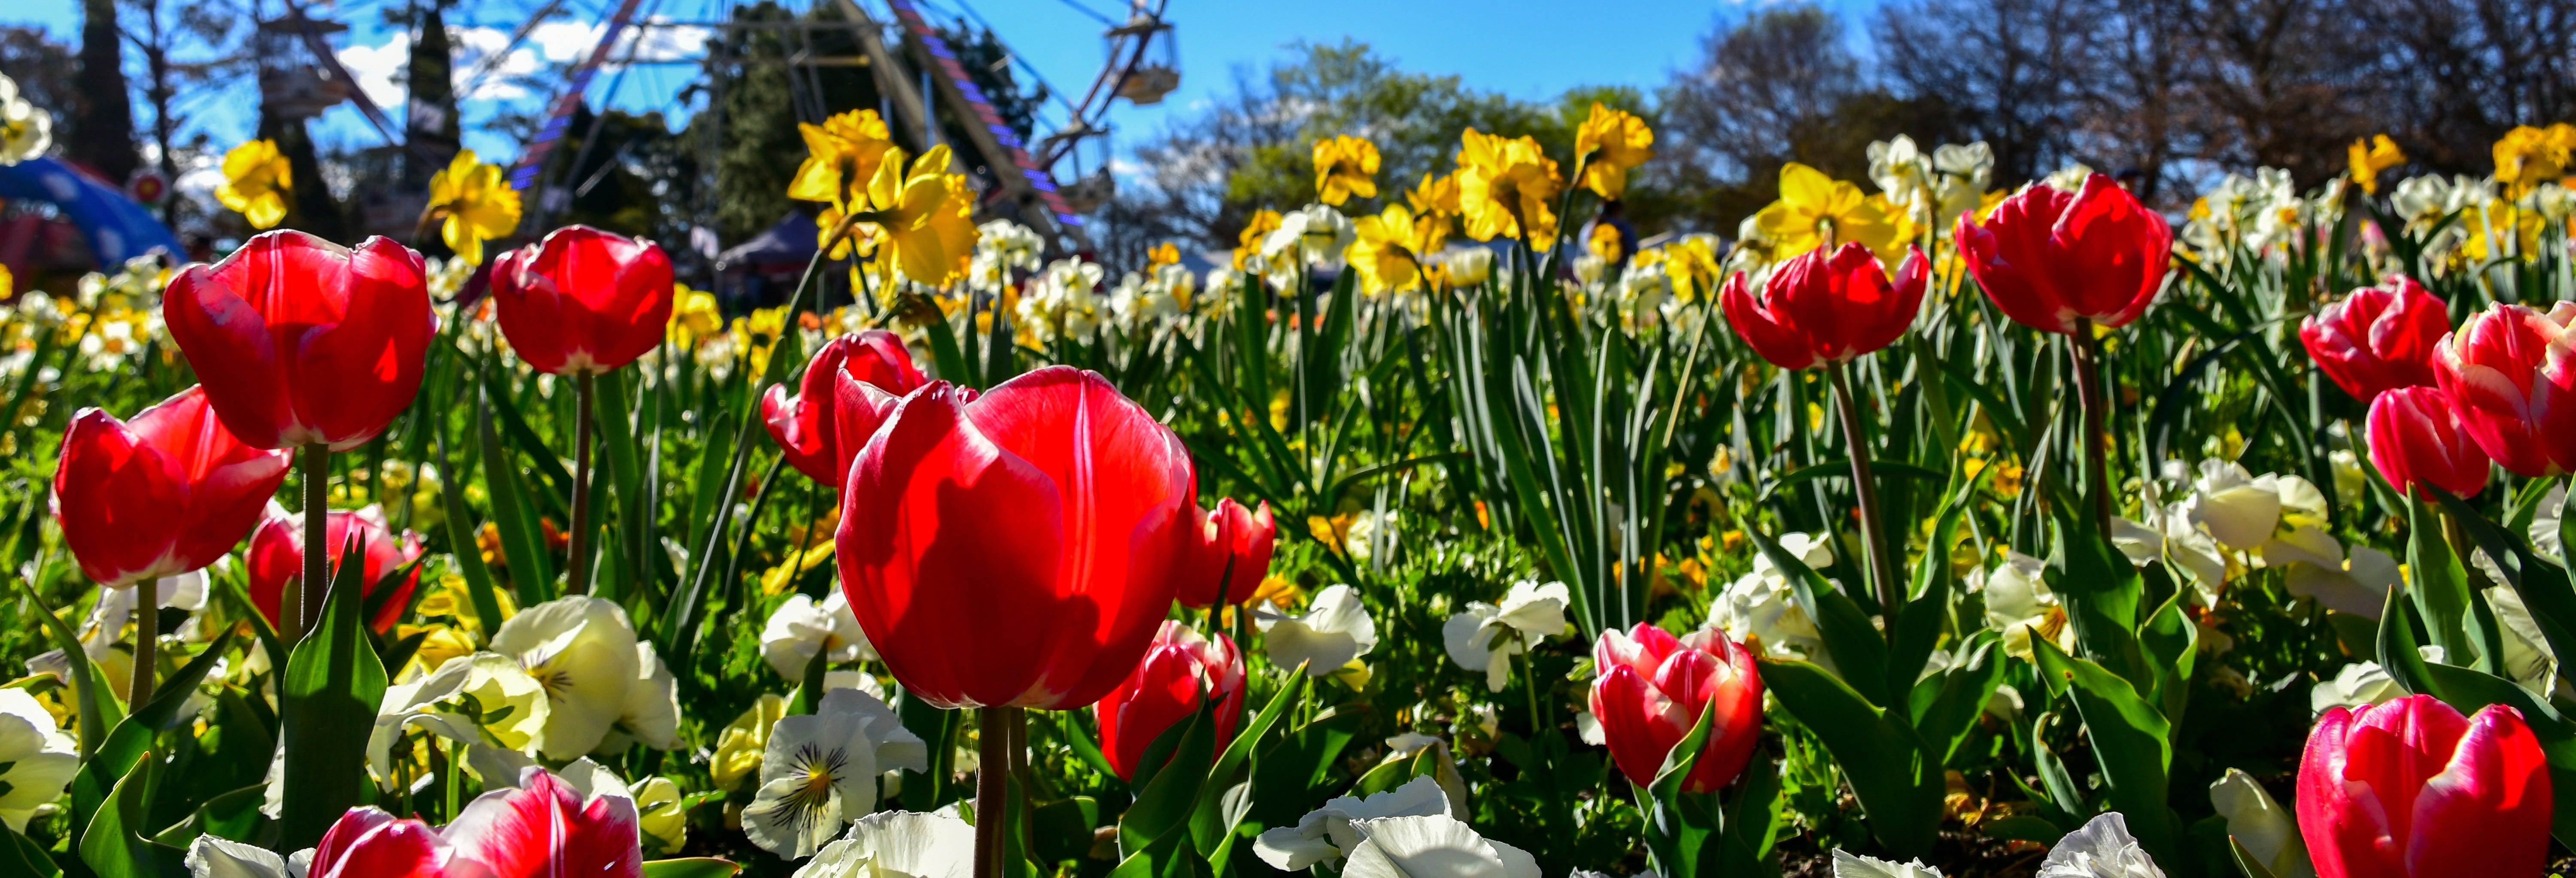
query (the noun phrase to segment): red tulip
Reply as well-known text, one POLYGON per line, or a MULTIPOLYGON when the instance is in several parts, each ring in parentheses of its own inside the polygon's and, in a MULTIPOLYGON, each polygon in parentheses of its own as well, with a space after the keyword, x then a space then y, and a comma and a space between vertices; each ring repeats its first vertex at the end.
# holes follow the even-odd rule
POLYGON ((2516 709, 2494 704, 2467 718, 2432 696, 2414 695, 2376 706, 2330 709, 2320 717, 2307 743, 2299 773, 2296 808, 2301 834, 2320 878, 2430 878, 2434 876, 2540 876, 2548 858, 2553 801, 2551 779, 2538 741, 2516 709))
POLYGON ((1142 659, 1128 677, 1095 705, 1105 757, 1121 779, 1132 780, 1150 743, 1175 725, 1187 721, 1208 699, 1214 699, 1215 747, 1221 750, 1231 742, 1240 718, 1245 690, 1245 665, 1238 647, 1222 632, 1211 642, 1179 620, 1165 620, 1142 659))
MULTIPOLYGON (((877 389, 888 403, 926 383, 899 337, 880 329, 833 338, 814 355, 803 374, 797 396, 789 396, 784 385, 771 386, 761 401, 767 428, 790 465, 817 482, 836 489, 844 482, 848 459, 855 456, 856 447, 844 451, 839 440, 838 384, 843 375, 877 389)), ((854 437, 853 445, 865 443, 865 432, 854 437)))
POLYGON ((2155 298, 2170 265, 2172 234, 2166 221, 2105 175, 2093 174, 2076 195, 2045 185, 2030 185, 2003 201, 1983 225, 1974 221, 1973 214, 1962 214, 1953 232, 1963 260, 1988 297, 2011 319, 2039 330, 2071 335, 2079 317, 2105 327, 2118 327, 2135 319, 2155 298))
POLYGON ((1763 688, 1752 653, 1715 630, 1703 630, 1679 639, 1652 624, 1640 622, 1627 635, 1615 630, 1605 631, 1594 648, 1597 674, 1588 702, 1618 766, 1634 783, 1651 783, 1674 748, 1690 733, 1704 709, 1715 703, 1711 732, 1683 787, 1688 792, 1711 792, 1731 782, 1748 764, 1762 725, 1763 688))
MULTIPOLYGON (((300 578, 303 572, 303 514, 290 512, 271 501, 264 521, 253 534, 246 560, 250 595, 257 608, 274 624, 280 624, 282 595, 287 584, 300 578)), ((407 531, 395 538, 380 507, 372 504, 358 511, 329 511, 325 526, 334 563, 353 537, 359 542, 363 561, 361 577, 366 596, 372 598, 380 580, 396 568, 416 560, 424 553, 420 535, 407 531)), ((419 570, 415 566, 370 622, 378 633, 389 632, 400 619, 419 580, 419 570)))
POLYGON ((306 874, 307 878, 446 878, 451 874, 447 868, 452 852, 447 841, 429 825, 417 819, 400 819, 378 808, 367 806, 350 809, 327 831, 315 849, 306 874))
POLYGON ((288 448, 321 442, 336 451, 358 447, 378 435, 416 397, 422 378, 424 356, 435 331, 421 255, 382 237, 369 238, 354 251, 298 231, 265 232, 219 263, 191 265, 171 281, 165 294, 165 318, 171 335, 194 368, 215 411, 232 433, 254 448, 288 448))
POLYGON ((1276 522, 1266 500, 1250 511, 1230 498, 1220 499, 1216 509, 1193 519, 1203 523, 1192 532, 1196 539, 1189 554, 1191 560, 1179 586, 1178 600, 1189 608, 1204 608, 1216 603, 1239 604, 1251 598, 1269 571, 1276 544, 1276 522))
POLYGON ((2437 383, 2452 396, 2462 428, 2496 463, 2526 478, 2558 475, 2576 468, 2576 348, 2576 337, 2568 337, 2568 322, 2576 316, 2576 304, 2562 303, 2546 313, 2522 305, 2498 304, 2472 317, 2437 345, 2432 363, 2437 383))
POLYGON ((1735 273, 1720 295, 1724 314, 1737 333, 1766 360, 1784 369, 1800 369, 1848 361, 1887 346, 1901 337, 1916 317, 1927 284, 1928 264, 1920 250, 1911 246, 1894 282, 1868 248, 1849 241, 1830 253, 1820 248, 1789 259, 1774 270, 1758 295, 1750 290, 1746 273, 1735 273))
POLYGON ((2366 403, 2387 389, 2436 384, 2432 362, 2435 349, 2450 329, 2446 306, 2411 278, 2393 274, 2382 285, 2357 289, 2349 297, 2327 305, 2302 323, 2300 341, 2321 370, 2352 397, 2366 403))
POLYGON ((1128 675, 1171 606, 1187 547, 1195 472, 1180 439, 1095 373, 1055 366, 1022 375, 975 397, 935 381, 903 398, 854 459, 843 496, 836 559, 850 603, 864 631, 906 689, 943 708, 1005 706, 1063 709, 1092 704, 1128 675))
POLYGON ((2489 457, 2465 432, 2451 396, 2437 387, 2408 387, 2383 392, 2369 407, 2366 431, 2370 456, 2388 482, 2401 492, 2412 494, 2418 485, 2429 485, 2462 497, 2472 496, 2484 487, 2489 477, 2489 457))
POLYGON ((192 387, 122 423, 97 407, 79 410, 62 438, 60 462, 53 482, 52 506, 66 542, 88 578, 114 588, 203 568, 231 550, 258 521, 263 507, 279 489, 289 469, 289 453, 257 449, 236 438, 212 411, 203 388, 192 387))
POLYGON ((626 365, 661 343, 670 315, 674 289, 672 266, 659 245, 579 225, 554 230, 541 241, 501 255, 494 263, 491 288, 499 323, 514 352, 534 369, 553 374, 603 374, 626 365))
POLYGON ((638 814, 632 800, 622 795, 586 796, 542 768, 524 768, 519 788, 488 791, 464 807, 441 834, 454 849, 455 864, 448 871, 458 878, 549 878, 553 876, 584 876, 588 878, 641 878, 642 868, 638 814))

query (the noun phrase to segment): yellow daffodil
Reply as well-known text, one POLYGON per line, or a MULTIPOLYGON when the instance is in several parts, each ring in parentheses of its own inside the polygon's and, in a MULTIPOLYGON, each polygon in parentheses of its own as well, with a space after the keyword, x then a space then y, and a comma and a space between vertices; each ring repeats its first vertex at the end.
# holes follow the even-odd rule
POLYGON ((1435 177, 1426 172, 1419 185, 1406 192, 1407 201, 1415 213, 1448 217, 1457 216, 1461 211, 1456 176, 1446 175, 1435 177))
POLYGON ((216 197, 226 207, 241 213, 255 229, 266 229, 276 226, 285 218, 292 189, 292 174, 290 162, 279 151, 273 140, 261 139, 243 143, 229 151, 221 164, 226 180, 216 188, 216 197))
POLYGON ((718 789, 731 789, 741 780, 757 773, 763 762, 767 742, 774 724, 786 715, 788 705, 783 697, 773 694, 763 694, 755 703, 721 731, 710 767, 711 780, 718 789))
POLYGON ((842 204, 863 193, 870 184, 888 152, 895 149, 888 127, 874 110, 854 110, 828 118, 823 125, 799 123, 799 131, 809 151, 790 184, 787 195, 794 199, 842 204))
POLYGON ((0 299, 9 299, 14 293, 14 277, 5 265, 0 265, 0 299))
POLYGON ((430 201, 425 217, 443 219, 442 240, 464 262, 480 266, 484 260, 483 245, 486 240, 505 237, 515 231, 522 214, 520 194, 505 182, 500 166, 482 162, 472 150, 461 150, 446 168, 434 174, 429 184, 430 201))
POLYGON ((1594 103, 1589 116, 1578 128, 1575 149, 1582 176, 1580 183, 1605 199, 1618 199, 1623 195, 1628 171, 1653 157, 1653 133, 1642 119, 1632 114, 1594 103))
POLYGON ((1341 135, 1317 140, 1312 148, 1319 202, 1339 206, 1352 197, 1373 198, 1378 193, 1373 177, 1380 165, 1380 155, 1373 143, 1363 138, 1341 135))
POLYGON ((1773 259, 1784 259, 1824 246, 1836 246, 1844 242, 1859 242, 1886 258, 1892 249, 1901 250, 1899 219, 1884 206, 1884 199, 1867 197, 1854 183, 1838 181, 1807 165, 1793 162, 1783 166, 1780 176, 1780 199, 1759 211, 1754 219, 1765 239, 1771 243, 1773 259))
POLYGON ((682 350, 694 350, 699 340, 711 337, 724 332, 725 322, 716 298, 712 293, 691 288, 684 284, 676 284, 672 312, 666 328, 666 338, 672 347, 682 350))
POLYGON ((1659 249, 1667 277, 1671 280, 1675 297, 1684 302, 1694 302, 1705 296, 1714 296, 1721 274, 1716 239, 1710 235, 1693 233, 1659 249))
POLYGON ((900 148, 890 149, 868 186, 868 199, 873 211, 858 218, 883 230, 876 260, 887 277, 895 267, 911 280, 932 287, 946 287, 966 279, 980 232, 971 217, 976 195, 964 177, 947 173, 952 157, 945 144, 931 148, 911 164, 906 174, 900 148))
POLYGON ((1239 236, 1239 243, 1233 254, 1233 266, 1238 271, 1248 271, 1247 261, 1261 252, 1262 246, 1269 234, 1279 228, 1284 217, 1275 210, 1262 209, 1254 212, 1239 236))
POLYGON ((2377 194, 2377 177, 2381 172, 2406 162, 2406 156, 2386 134, 2380 134, 2371 138, 2355 140, 2348 148, 2348 161, 2352 180, 2366 193, 2377 194))
POLYGON ((1470 128, 1463 132, 1458 175, 1459 200, 1467 234, 1482 242, 1502 235, 1521 239, 1537 251, 1548 251, 1555 242, 1559 221, 1552 204, 1562 185, 1554 161, 1545 156, 1534 138, 1505 139, 1470 128))
POLYGON ((1617 228, 1607 224, 1597 224, 1591 230, 1585 242, 1587 252, 1605 263, 1616 263, 1624 254, 1622 241, 1617 228))
POLYGON ((2545 182, 2555 180, 2569 173, 2576 161, 2576 126, 2559 123, 2544 129, 2527 126, 2515 127, 2493 145, 2492 151, 2496 166, 2495 179, 2506 186, 2508 196, 2518 197, 2545 182))
POLYGON ((1363 291, 1372 295, 1417 288, 1422 284, 1425 255, 1439 250, 1445 242, 1445 225, 1432 215, 1416 215, 1404 205, 1390 205, 1380 215, 1360 217, 1354 224, 1355 240, 1345 251, 1345 257, 1358 274, 1363 291))
POLYGON ((1171 242, 1165 242, 1149 249, 1147 254, 1149 274, 1153 269, 1163 266, 1179 264, 1181 257, 1177 246, 1171 242))
POLYGON ((2473 206, 2463 209, 2458 223, 2466 232, 2459 249, 2473 264, 2517 255, 2525 261, 2535 260, 2540 252, 2539 236, 2545 225, 2544 218, 2539 212, 2518 207, 2512 202, 2497 200, 2482 206, 2473 206))

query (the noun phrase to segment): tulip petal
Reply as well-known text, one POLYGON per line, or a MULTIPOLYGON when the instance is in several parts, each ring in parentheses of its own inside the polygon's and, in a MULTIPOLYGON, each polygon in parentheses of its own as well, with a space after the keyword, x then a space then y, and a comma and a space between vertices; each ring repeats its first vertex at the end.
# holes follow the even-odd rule
POLYGON ((2529 875, 2542 873, 2548 856, 2552 806, 2551 779, 2536 737, 2513 708, 2495 704, 2481 710, 2470 722, 2442 772, 2426 781, 2414 803, 2412 829, 2403 855, 2409 875, 2529 875))
POLYGON ((588 800, 541 767, 529 767, 523 775, 521 788, 489 791, 464 807, 442 833, 454 847, 456 859, 480 865, 493 878, 550 878, 554 876, 599 876, 603 878, 639 878, 643 872, 637 815, 632 801, 622 796, 604 796, 588 800))

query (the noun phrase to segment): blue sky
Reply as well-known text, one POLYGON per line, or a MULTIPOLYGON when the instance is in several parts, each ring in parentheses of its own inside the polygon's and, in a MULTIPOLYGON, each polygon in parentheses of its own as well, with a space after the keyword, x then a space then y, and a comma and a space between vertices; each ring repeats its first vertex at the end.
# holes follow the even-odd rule
MULTIPOLYGON (((1743 8, 1732 3, 1656 2, 1317 0, 1286 4, 1217 0, 1173 0, 1168 17, 1178 30, 1183 86, 1158 107, 1119 106, 1110 117, 1127 143, 1142 140, 1170 119, 1230 90, 1236 70, 1260 71, 1299 41, 1336 42, 1346 38, 1367 42, 1411 72, 1460 75, 1471 86, 1526 99, 1547 98, 1575 85, 1628 85, 1651 90, 1696 56, 1700 39, 1718 17, 1743 8)), ((1097 71, 1103 56, 1099 17, 1124 18, 1124 4, 1113 0, 917 0, 936 17, 976 13, 1029 65, 1061 89, 1080 91, 1097 71)), ((352 27, 338 42, 340 58, 392 106, 399 107, 399 92, 381 77, 400 66, 408 36, 382 26, 383 5, 404 0, 344 0, 311 7, 352 27)), ((568 0, 571 17, 543 25, 503 66, 523 70, 586 53, 614 0, 568 0)), ((637 65, 624 73, 604 72, 590 88, 589 99, 634 109, 663 109, 684 116, 689 109, 673 100, 695 72, 692 67, 637 65)), ((495 50, 542 0, 463 0, 447 20, 464 30, 468 52, 495 50)), ((229 95, 200 97, 189 125, 223 144, 246 138, 255 123, 256 90, 245 84, 229 95)), ((469 145, 496 159, 516 154, 515 140, 471 129, 501 107, 534 105, 544 98, 494 79, 465 109, 469 145)), ((65 39, 77 37, 78 0, 36 0, 6 5, 0 23, 39 25, 65 39)), ((345 104, 327 113, 315 131, 321 140, 368 146, 381 141, 354 109, 345 104)), ((730 0, 643 0, 645 9, 674 23, 718 19, 730 0)), ((677 58, 697 55, 699 34, 664 29, 645 51, 677 58)), ((1838 0, 1830 5, 1859 8, 1869 0, 1838 0)))

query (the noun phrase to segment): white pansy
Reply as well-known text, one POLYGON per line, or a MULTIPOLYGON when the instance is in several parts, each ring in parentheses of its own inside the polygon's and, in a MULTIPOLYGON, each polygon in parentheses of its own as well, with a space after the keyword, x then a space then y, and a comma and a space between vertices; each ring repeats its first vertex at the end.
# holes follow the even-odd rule
POLYGON ((851 825, 846 835, 822 848, 811 861, 794 873, 793 878, 968 878, 974 872, 974 828, 954 814, 892 811, 871 814, 851 825))
POLYGON ((2065 651, 2074 649, 2072 625, 2068 625, 2060 600, 2045 581, 2045 561, 2009 550, 2004 561, 1994 567, 1970 572, 1967 578, 1968 589, 1984 593, 1988 626, 2002 633, 2006 653, 2026 659, 2033 658, 2032 637, 2036 634, 2047 638, 2065 651))
POLYGON ((490 650, 510 657, 544 686, 552 706, 545 726, 539 734, 535 746, 550 759, 570 759, 592 752, 630 712, 630 690, 645 682, 650 669, 639 658, 645 654, 623 609, 613 602, 589 596, 571 596, 528 608, 503 623, 492 639, 490 650))
POLYGON ((842 663, 873 659, 877 656, 841 590, 835 589, 820 603, 804 594, 793 595, 770 615, 761 634, 761 656, 781 675, 791 681, 802 680, 806 668, 817 654, 828 654, 829 662, 842 663))
POLYGON ((395 775, 390 753, 394 742, 415 728, 462 743, 479 744, 488 739, 512 750, 529 748, 545 728, 553 708, 544 685, 508 656, 481 651, 461 660, 451 660, 416 682, 391 685, 386 689, 367 745, 368 763, 383 791, 396 791, 405 780, 395 775))
POLYGON ((1372 650, 1377 642, 1376 625, 1355 590, 1347 584, 1335 584, 1318 593, 1302 616, 1289 617, 1264 610, 1255 610, 1256 625, 1263 634, 1272 664, 1291 669, 1305 662, 1309 676, 1322 677, 1333 673, 1372 650))
POLYGON ((1377 818, 1353 823, 1360 837, 1357 845, 1349 849, 1341 874, 1347 878, 1542 878, 1534 857, 1515 846, 1482 837, 1465 823, 1445 814, 1377 818))
POLYGON ((2068 193, 2080 193, 2084 184, 2095 172, 2090 166, 2080 163, 2070 163, 2045 177, 2043 184, 2068 193))
POLYGON ((2212 805, 2225 821, 2226 831, 2277 878, 2314 878, 2316 873, 2304 847, 2294 815, 2275 800, 2253 777, 2238 769, 2230 768, 2210 789, 2212 805))
POLYGON ((1355 239, 1355 228, 1350 220, 1331 206, 1315 203, 1282 215, 1280 227, 1272 231, 1262 242, 1261 254, 1281 269, 1294 267, 1283 263, 1300 262, 1307 264, 1337 264, 1342 253, 1355 239))
POLYGON ((1567 624, 1565 612, 1570 603, 1570 593, 1564 582, 1539 583, 1527 579, 1513 584, 1500 605, 1477 602, 1469 603, 1465 611, 1452 616, 1443 626, 1444 645, 1450 658, 1464 669, 1485 671, 1490 691, 1501 692, 1509 677, 1509 657, 1525 652, 1527 643, 1563 632, 1567 624))
POLYGON ((2266 543, 2260 555, 2267 566, 2287 566, 2286 587, 2294 595, 2311 596, 2330 609, 2377 619, 2381 613, 2388 591, 2401 581, 2399 562, 2391 555, 2369 546, 2354 545, 2348 556, 2342 544, 2313 525, 2302 525, 2294 532, 2266 543))
POLYGON ((812 856, 838 834, 846 822, 872 811, 879 798, 879 775, 894 769, 926 770, 929 748, 920 738, 904 728, 898 715, 882 701, 853 689, 827 692, 813 714, 782 717, 771 728, 760 773, 760 787, 753 803, 742 810, 742 828, 754 843, 783 857, 796 860, 812 856))
POLYGON ((2067 835, 2052 847, 2035 878, 2164 878, 2164 874, 2128 831, 2122 814, 2113 810, 2097 816, 2076 831, 2067 835))
POLYGON ((23 832, 30 817, 59 799, 64 788, 79 772, 81 759, 77 741, 60 729, 51 713, 23 689, 0 689, 0 820, 13 830, 23 832))
POLYGON ((2226 576, 2227 563, 2216 540, 2203 529, 2195 525, 2187 514, 2187 501, 2159 509, 2150 500, 2147 510, 2151 519, 2147 524, 2115 516, 2111 535, 2114 546, 2135 565, 2142 567, 2152 561, 2163 560, 2189 575, 2204 604, 2213 601, 2226 576))
POLYGON ((198 836, 190 844, 182 861, 193 878, 304 878, 312 849, 300 852, 293 858, 284 857, 267 849, 206 834, 198 836))
POLYGON ((1282 871, 1304 870, 1317 863, 1335 863, 1360 842, 1360 833, 1353 825, 1355 821, 1408 816, 1452 816, 1450 802, 1438 784, 1430 777, 1417 777, 1400 786, 1364 798, 1345 796, 1329 799, 1323 806, 1302 816, 1295 826, 1266 829, 1255 841, 1254 851, 1263 861, 1282 871))
POLYGON ((2364 661, 2343 666, 2332 679, 2319 681, 2310 691, 2312 713, 2320 715, 2335 707, 2353 708, 2384 703, 2407 694, 2377 662, 2364 661))
POLYGON ((1832 878, 1944 878, 1940 872, 1917 859, 1901 864, 1892 861, 1852 854, 1838 847, 1832 851, 1832 878))
POLYGON ((2563 483, 2553 486, 2537 507, 2527 533, 2535 552, 2553 558, 2565 558, 2561 525, 2567 490, 2563 483))
POLYGON ((2320 519, 2325 504, 2323 494, 2308 480, 2294 475, 2268 474, 2256 477, 2234 462, 2213 459, 2204 461, 2191 497, 2185 501, 2184 513, 2225 547, 2239 551, 2254 551, 2273 538, 2285 511, 2303 512, 2320 519))
POLYGON ((2501 626, 2502 653, 2499 662, 2503 675, 2544 696, 2554 688, 2558 662, 2548 642, 2519 593, 2509 586, 2496 586, 2485 589, 2483 593, 2501 626))

